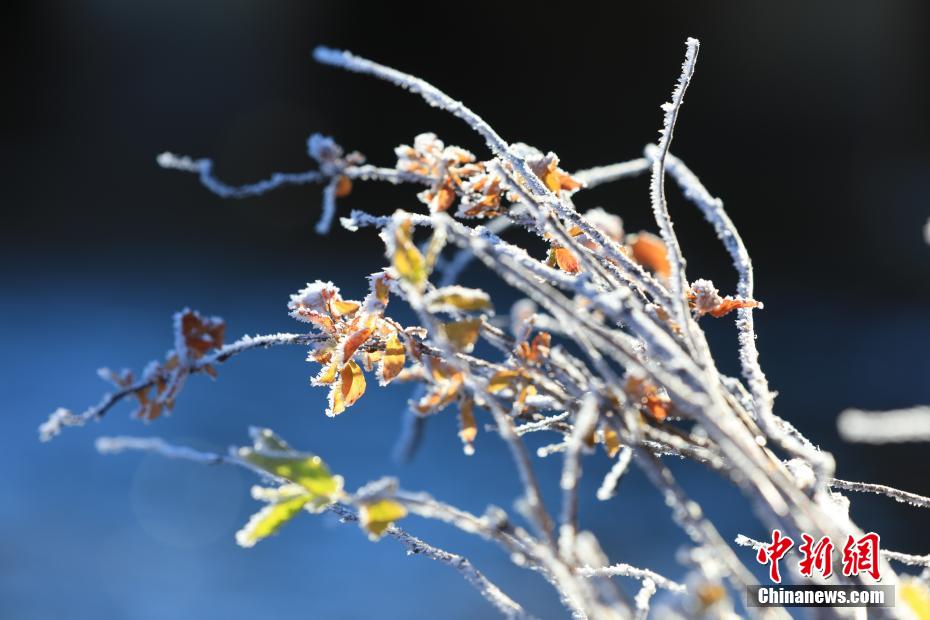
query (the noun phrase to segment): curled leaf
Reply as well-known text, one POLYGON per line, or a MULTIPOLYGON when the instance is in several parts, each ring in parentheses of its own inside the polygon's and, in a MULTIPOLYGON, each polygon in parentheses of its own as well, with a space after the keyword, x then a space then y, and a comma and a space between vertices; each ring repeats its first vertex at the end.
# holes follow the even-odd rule
POLYGON ((575 255, 570 250, 560 247, 551 249, 551 255, 552 259, 559 268, 568 273, 572 274, 576 274, 580 272, 580 265, 575 255))
POLYGON ((393 266, 401 277, 419 290, 422 290, 426 283, 427 275, 424 258, 412 241, 412 224, 408 218, 397 223, 394 228, 394 252, 391 258, 393 266))
POLYGON ((359 329, 349 334, 343 342, 343 351, 342 360, 350 360, 357 350, 362 345, 368 340, 372 333, 372 329, 366 326, 359 329))
POLYGON ((363 503, 359 510, 359 522, 362 528, 367 531, 370 539, 378 540, 393 523, 407 515, 407 509, 397 501, 390 499, 382 499, 376 501, 363 503))
POLYGON ((364 375, 359 365, 352 360, 345 364, 340 372, 339 379, 332 384, 329 395, 329 407, 325 413, 330 416, 336 416, 352 405, 364 394, 366 386, 364 375))
POLYGON ((386 385, 392 381, 400 372, 403 368, 405 363, 405 350, 403 345, 399 340, 396 334, 392 333, 385 342, 385 348, 379 363, 378 372, 379 381, 381 385, 386 385))

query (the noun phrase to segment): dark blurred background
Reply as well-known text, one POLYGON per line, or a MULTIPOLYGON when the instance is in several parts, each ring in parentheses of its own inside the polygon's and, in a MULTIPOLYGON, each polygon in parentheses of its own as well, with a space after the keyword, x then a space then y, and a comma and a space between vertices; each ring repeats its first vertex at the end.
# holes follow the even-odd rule
MULTIPOLYGON (((423 449, 409 466, 389 459, 409 392, 402 386, 370 393, 336 421, 324 417, 324 392, 306 385, 315 370, 297 349, 253 353, 224 366, 216 382, 191 380, 173 416, 146 427, 118 407, 100 426, 71 430, 50 445, 38 445, 35 428, 59 404, 82 410, 108 388, 93 375, 100 366, 139 368, 171 346, 170 314, 187 305, 227 318, 231 335, 298 329, 283 310, 288 294, 317 278, 336 280, 350 296, 361 293, 366 275, 383 263, 381 245, 370 231, 315 236, 320 199, 316 187, 289 188, 246 201, 224 201, 206 192, 192 176, 158 170, 154 156, 166 150, 215 159, 217 175, 236 183, 314 167, 305 152, 305 137, 320 130, 379 164, 392 165, 394 146, 428 130, 484 156, 483 145, 464 125, 389 84, 313 64, 309 54, 316 44, 344 47, 430 80, 483 115, 506 139, 556 151, 569 171, 632 158, 657 135, 661 112, 679 71, 687 35, 701 39, 701 54, 672 148, 723 199, 756 261, 757 294, 767 307, 756 318, 763 364, 778 395, 777 411, 838 457, 840 476, 930 493, 926 446, 866 447, 841 444, 834 418, 844 407, 890 408, 930 402, 930 250, 921 237, 930 209, 930 6, 922 2, 691 2, 677 6, 598 4, 262 2, 241 0, 83 0, 10 4, 5 22, 2 132, 3 222, 0 228, 0 404, 5 421, 0 462, 0 616, 11 618, 321 617, 475 617, 493 613, 453 570, 405 555, 391 540, 372 545, 356 528, 306 516, 249 552, 235 547, 232 534, 255 508, 246 474, 132 455, 97 457, 92 439, 103 434, 159 435, 213 450, 244 441, 249 423, 271 426, 302 448, 317 451, 354 487, 385 473, 478 513, 490 502, 509 508, 518 491, 504 448, 492 435, 481 434, 475 457, 462 456, 451 412, 430 420, 423 449)), ((582 523, 600 533, 611 558, 683 576, 673 554, 683 541, 655 491, 634 471, 617 500, 598 504, 592 494, 609 464, 600 456, 587 460, 582 523)), ((509 566, 504 553, 437 525, 410 519, 410 531, 467 556, 540 617, 561 617, 558 603, 541 578, 509 566)), ((880 533, 885 547, 916 553, 930 553, 930 532, 920 511, 882 498, 854 497, 853 517, 880 533)), ((710 276, 728 293, 735 284, 724 254, 700 216, 672 189, 671 206, 693 277, 710 276)), ((730 540, 738 531, 763 538, 736 492, 693 466, 676 470, 730 540)), ((631 231, 651 227, 646 178, 593 190, 578 201, 620 214, 631 231)), ((341 205, 383 213, 417 206, 411 188, 360 186, 341 205)), ((723 368, 736 374, 735 333, 726 319, 708 327, 723 368)), ((467 275, 492 289, 499 312, 515 297, 475 270, 467 275)), ((554 506, 559 462, 539 464, 554 506)))

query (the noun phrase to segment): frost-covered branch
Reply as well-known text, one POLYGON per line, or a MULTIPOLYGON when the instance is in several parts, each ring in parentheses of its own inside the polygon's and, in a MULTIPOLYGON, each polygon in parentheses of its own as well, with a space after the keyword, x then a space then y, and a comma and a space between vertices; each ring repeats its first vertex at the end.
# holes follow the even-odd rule
POLYGON ((930 508, 930 498, 897 489, 886 485, 847 481, 833 478, 829 482, 831 487, 855 492, 872 493, 886 496, 895 499, 896 501, 917 507, 930 508))
POLYGON ((841 437, 846 441, 873 444, 921 442, 930 441, 930 406, 919 406, 913 408, 879 412, 871 412, 855 409, 849 409, 842 412, 837 419, 837 426, 841 437))
MULTIPOLYGON (((159 368, 156 372, 147 373, 140 379, 114 392, 105 394, 99 403, 78 414, 63 408, 57 409, 39 428, 40 440, 49 441, 60 433, 65 426, 82 426, 91 421, 100 419, 115 405, 125 398, 144 390, 167 378, 167 374, 159 368)), ((253 349, 284 345, 304 345, 322 340, 319 336, 308 334, 280 333, 258 336, 245 336, 234 342, 224 346, 205 356, 189 361, 184 370, 191 374, 205 371, 214 364, 221 363, 242 352, 253 349)))

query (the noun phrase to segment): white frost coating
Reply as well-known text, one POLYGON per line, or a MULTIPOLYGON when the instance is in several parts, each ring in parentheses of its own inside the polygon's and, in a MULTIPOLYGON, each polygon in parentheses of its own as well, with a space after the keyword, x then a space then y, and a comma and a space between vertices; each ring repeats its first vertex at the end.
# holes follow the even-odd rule
POLYGON ((576 171, 571 176, 583 184, 586 189, 622 179, 641 175, 649 171, 652 163, 646 158, 639 158, 630 161, 576 171))
POLYGON ((858 492, 873 493, 886 496, 895 499, 896 501, 917 507, 930 508, 930 498, 904 491, 884 485, 859 482, 848 481, 837 479, 831 479, 829 483, 831 487, 848 491, 858 492))
POLYGON ((147 438, 143 437, 121 436, 109 437, 105 436, 97 439, 95 443, 96 450, 101 454, 109 455, 121 453, 127 451, 142 451, 157 454, 166 458, 187 460, 204 464, 217 464, 226 462, 227 457, 218 454, 198 451, 188 447, 172 445, 157 437, 147 438))
POLYGON ((617 489, 620 481, 628 469, 632 459, 633 453, 632 449, 627 446, 623 446, 617 456, 617 460, 606 475, 596 494, 597 499, 601 501, 607 501, 616 495, 617 489))
POLYGON ((672 95, 671 101, 662 105, 664 115, 657 155, 652 163, 652 176, 650 186, 651 200, 655 218, 666 246, 671 269, 669 281, 674 306, 672 310, 687 334, 690 328, 688 303, 685 294, 687 283, 684 260, 668 210, 665 192, 665 162, 673 136, 678 114, 693 73, 699 49, 699 41, 690 37, 686 42, 686 54, 681 73, 672 95))
POLYGON ((657 586, 673 592, 685 592, 686 588, 683 584, 676 582, 648 569, 638 568, 628 564, 622 563, 618 563, 609 566, 596 568, 589 566, 583 566, 578 569, 580 575, 588 578, 602 576, 612 577, 616 576, 627 577, 640 580, 650 580, 657 586))
POLYGON ((212 172, 213 166, 212 160, 204 158, 194 159, 188 156, 181 156, 166 152, 159 155, 156 160, 159 166, 163 168, 198 174, 201 182, 207 189, 223 198, 246 198, 260 195, 284 185, 300 185, 312 183, 318 183, 326 180, 326 176, 317 171, 308 171, 296 173, 273 173, 270 178, 250 184, 239 186, 232 186, 218 179, 212 172))
POLYGON ((641 588, 635 597, 636 615, 636 620, 646 620, 650 609, 650 601, 656 590, 656 583, 651 579, 648 578, 643 580, 641 588))
POLYGON ((880 412, 871 412, 855 409, 849 409, 842 412, 837 419, 838 432, 845 441, 874 444, 918 442, 930 442, 930 406, 919 406, 913 408, 880 412))

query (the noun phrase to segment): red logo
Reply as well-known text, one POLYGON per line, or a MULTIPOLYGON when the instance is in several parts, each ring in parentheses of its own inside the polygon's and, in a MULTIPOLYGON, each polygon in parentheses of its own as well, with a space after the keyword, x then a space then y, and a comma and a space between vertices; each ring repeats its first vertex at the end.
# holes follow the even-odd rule
MULTIPOLYGON (((876 580, 881 580, 879 559, 880 537, 875 532, 870 532, 857 539, 849 534, 842 553, 842 575, 847 576, 856 576, 866 573, 876 580)), ((828 535, 815 542, 813 537, 805 533, 801 535, 803 542, 798 548, 802 557, 798 564, 800 574, 808 578, 813 577, 815 571, 825 579, 833 575, 833 551, 835 546, 828 535)), ((758 548, 756 559, 760 564, 769 565, 770 580, 775 583, 781 583, 779 562, 795 544, 791 537, 783 535, 780 530, 776 529, 772 533, 771 542, 764 544, 758 548)))

